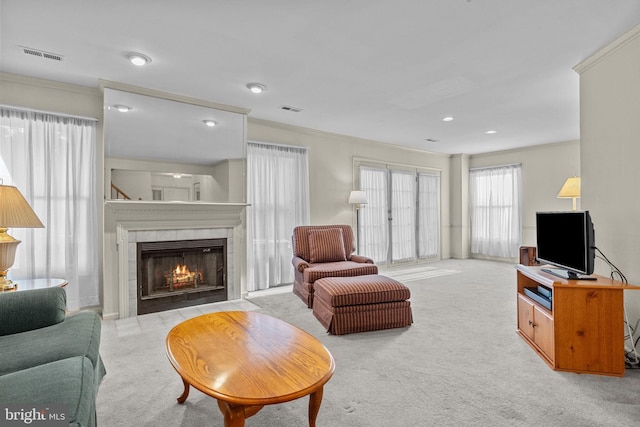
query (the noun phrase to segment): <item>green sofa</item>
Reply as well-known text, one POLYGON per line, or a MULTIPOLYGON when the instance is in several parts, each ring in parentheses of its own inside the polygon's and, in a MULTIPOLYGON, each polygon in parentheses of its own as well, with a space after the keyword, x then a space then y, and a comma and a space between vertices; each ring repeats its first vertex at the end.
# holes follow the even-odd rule
POLYGON ((50 405, 63 405, 65 412, 64 416, 71 426, 96 426, 95 400, 100 382, 106 372, 99 354, 101 323, 100 317, 95 312, 82 312, 66 316, 66 294, 63 288, 55 287, 43 289, 0 293, 0 409, 20 407, 26 411, 50 405))

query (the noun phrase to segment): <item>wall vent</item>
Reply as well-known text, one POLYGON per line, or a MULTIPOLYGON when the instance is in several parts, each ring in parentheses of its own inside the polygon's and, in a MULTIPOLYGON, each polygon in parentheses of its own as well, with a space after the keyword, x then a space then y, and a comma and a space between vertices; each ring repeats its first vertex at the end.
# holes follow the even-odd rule
POLYGON ((23 46, 19 46, 23 51, 23 53, 39 57, 58 61, 62 61, 64 57, 63 55, 57 54, 36 49, 23 46))
POLYGON ((300 112, 303 110, 300 108, 298 108, 290 106, 283 105, 279 107, 279 108, 286 111, 296 112, 300 112))

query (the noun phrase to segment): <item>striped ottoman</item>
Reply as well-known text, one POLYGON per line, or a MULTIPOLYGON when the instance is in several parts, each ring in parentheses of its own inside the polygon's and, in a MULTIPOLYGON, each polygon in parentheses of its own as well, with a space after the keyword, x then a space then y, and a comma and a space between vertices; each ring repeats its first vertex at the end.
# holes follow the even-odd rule
POLYGON ((410 290, 400 282, 381 275, 366 275, 350 277, 330 277, 317 280, 314 285, 314 293, 313 314, 327 330, 329 333, 338 335, 359 332, 409 326, 413 323, 410 301, 410 290))

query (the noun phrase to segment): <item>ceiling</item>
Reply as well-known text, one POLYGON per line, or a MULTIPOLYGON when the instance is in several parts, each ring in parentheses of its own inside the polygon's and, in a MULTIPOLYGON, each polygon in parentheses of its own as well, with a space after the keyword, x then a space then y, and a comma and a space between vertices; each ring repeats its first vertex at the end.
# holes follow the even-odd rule
POLYGON ((0 0, 1 26, 1 71, 93 87, 97 87, 99 78, 250 109, 249 118, 257 118, 437 152, 471 154, 579 139, 579 77, 571 68, 640 22, 640 0, 324 0, 272 0, 100 1, 0 0), (126 51, 142 52, 153 59, 146 67, 134 67, 123 56, 126 51), (25 54, 20 45, 63 56, 61 62, 25 54), (269 88, 257 96, 246 89, 248 82, 260 82, 269 88), (299 112, 283 111, 282 105, 303 109, 299 112), (454 116, 454 121, 442 122, 444 116, 454 116), (498 131, 488 136, 486 130, 498 131))

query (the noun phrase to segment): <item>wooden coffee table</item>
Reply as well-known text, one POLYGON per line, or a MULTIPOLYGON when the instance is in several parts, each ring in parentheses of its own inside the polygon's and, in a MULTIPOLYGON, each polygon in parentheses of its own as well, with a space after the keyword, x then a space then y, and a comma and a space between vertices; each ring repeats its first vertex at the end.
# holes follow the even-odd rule
POLYGON ((335 368, 334 359, 327 349, 316 339, 306 332, 281 320, 256 312, 230 311, 207 314, 184 321, 173 328, 166 337, 166 349, 169 360, 183 380, 184 390, 177 402, 184 403, 188 396, 190 385, 216 399, 224 418, 225 426, 243 426, 245 419, 255 414, 265 405, 282 403, 309 395, 309 426, 314 427, 321 404, 324 384, 331 378, 335 368))

